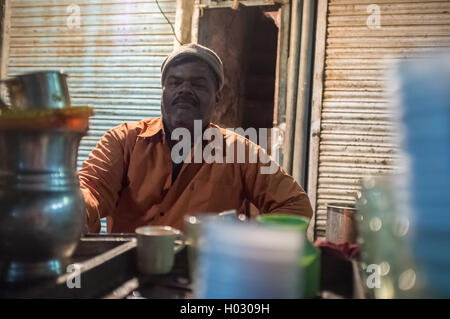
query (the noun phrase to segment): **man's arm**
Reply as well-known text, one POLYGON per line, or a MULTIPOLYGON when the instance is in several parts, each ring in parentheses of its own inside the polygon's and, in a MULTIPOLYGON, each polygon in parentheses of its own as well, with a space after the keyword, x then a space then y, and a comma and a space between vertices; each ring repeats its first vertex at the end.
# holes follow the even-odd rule
POLYGON ((276 163, 270 159, 270 163, 265 164, 261 162, 261 158, 268 160, 269 158, 265 150, 247 140, 249 152, 254 152, 259 151, 262 156, 258 156, 258 163, 243 164, 243 175, 246 194, 248 199, 259 209, 261 213, 275 213, 298 214, 310 218, 312 217, 313 213, 311 205, 308 196, 298 183, 289 175, 276 163))
POLYGON ((87 217, 88 232, 100 232, 100 219, 109 215, 115 208, 122 185, 124 168, 124 143, 126 135, 126 126, 122 125, 108 131, 101 139, 94 150, 90 154, 88 159, 83 164, 82 168, 78 171, 81 190, 85 200, 87 217))

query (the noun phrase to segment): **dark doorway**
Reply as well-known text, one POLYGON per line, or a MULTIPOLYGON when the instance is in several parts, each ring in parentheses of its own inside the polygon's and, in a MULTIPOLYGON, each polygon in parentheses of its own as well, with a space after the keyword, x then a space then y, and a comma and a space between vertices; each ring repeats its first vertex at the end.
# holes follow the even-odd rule
MULTIPOLYGON (((223 91, 223 96, 214 114, 213 121, 225 128, 234 128, 241 127, 245 129, 252 127, 256 129, 273 127, 278 39, 278 28, 279 6, 241 7, 237 10, 226 8, 206 9, 203 16, 199 18, 199 33, 198 42, 212 49, 219 54, 224 64, 225 80, 223 91)), ((247 200, 244 204, 247 215, 254 216, 259 213, 257 208, 247 200)), ((270 150, 270 139, 266 144, 270 150)))
POLYGON ((238 11, 227 8, 210 9, 204 10, 204 14, 199 20, 199 43, 209 47, 216 51, 222 59, 224 64, 225 82, 222 99, 218 106, 213 121, 224 127, 240 127, 269 128, 273 127, 275 79, 277 56, 278 29, 275 22, 278 15, 278 7, 240 7, 238 11))

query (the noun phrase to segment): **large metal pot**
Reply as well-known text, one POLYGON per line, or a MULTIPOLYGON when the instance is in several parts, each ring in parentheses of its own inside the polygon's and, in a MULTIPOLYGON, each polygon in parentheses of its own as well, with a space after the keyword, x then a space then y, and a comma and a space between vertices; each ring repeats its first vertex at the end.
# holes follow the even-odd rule
POLYGON ((11 106, 4 104, 9 110, 0 114, 0 278, 0 282, 15 283, 24 283, 32 280, 59 275, 66 271, 66 265, 80 239, 85 219, 85 209, 76 171, 77 150, 82 136, 86 133, 87 129, 84 125, 89 115, 80 114, 80 108, 71 108, 65 74, 58 71, 45 71, 25 74, 6 80, 11 106))
POLYGON ((28 131, 0 130, 0 200, 0 256, 2 281, 11 282, 21 282, 44 277, 54 276, 65 272, 67 259, 71 256, 79 241, 84 223, 84 203, 76 174, 76 162, 78 146, 83 133, 68 131, 28 131))

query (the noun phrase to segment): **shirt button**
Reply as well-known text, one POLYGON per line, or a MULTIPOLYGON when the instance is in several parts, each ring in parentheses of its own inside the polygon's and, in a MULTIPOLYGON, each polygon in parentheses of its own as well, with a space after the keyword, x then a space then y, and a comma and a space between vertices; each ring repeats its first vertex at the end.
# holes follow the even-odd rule
POLYGON ((160 212, 160 216, 164 216, 164 212, 160 212))

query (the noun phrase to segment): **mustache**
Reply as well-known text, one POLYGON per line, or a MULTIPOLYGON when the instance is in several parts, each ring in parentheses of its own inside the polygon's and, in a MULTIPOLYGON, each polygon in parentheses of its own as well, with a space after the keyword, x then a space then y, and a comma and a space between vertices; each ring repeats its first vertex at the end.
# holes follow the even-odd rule
POLYGON ((174 105, 181 102, 182 103, 188 103, 196 105, 197 104, 197 100, 193 97, 192 96, 188 96, 184 95, 185 96, 180 96, 175 98, 172 103, 174 105))

